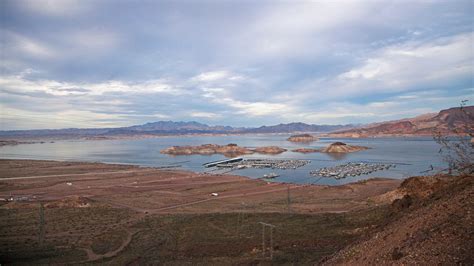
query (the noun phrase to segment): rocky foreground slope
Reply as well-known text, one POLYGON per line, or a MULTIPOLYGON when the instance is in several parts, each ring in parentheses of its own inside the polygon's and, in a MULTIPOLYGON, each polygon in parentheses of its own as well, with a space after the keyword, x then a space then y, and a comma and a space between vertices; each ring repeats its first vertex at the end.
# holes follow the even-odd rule
POLYGON ((417 264, 428 265, 473 265, 474 261, 474 176, 454 177, 442 176, 438 177, 413 177, 404 181, 398 189, 373 199, 377 202, 397 198, 392 204, 392 214, 386 223, 374 233, 368 235, 362 240, 345 248, 330 258, 323 261, 323 265, 413 265, 417 264))

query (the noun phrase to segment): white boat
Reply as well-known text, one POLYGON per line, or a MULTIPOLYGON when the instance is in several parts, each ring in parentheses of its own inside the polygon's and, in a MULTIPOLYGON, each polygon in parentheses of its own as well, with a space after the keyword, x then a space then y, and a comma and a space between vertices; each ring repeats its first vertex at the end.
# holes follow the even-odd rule
POLYGON ((270 174, 265 174, 264 173, 263 178, 268 179, 275 178, 279 176, 278 174, 274 173, 268 173, 270 174))

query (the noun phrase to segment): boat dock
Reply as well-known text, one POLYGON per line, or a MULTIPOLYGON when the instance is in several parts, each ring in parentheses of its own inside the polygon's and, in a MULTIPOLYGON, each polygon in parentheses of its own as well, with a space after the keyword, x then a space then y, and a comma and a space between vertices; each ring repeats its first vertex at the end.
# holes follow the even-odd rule
POLYGON ((221 168, 239 169, 250 168, 256 168, 261 169, 265 168, 280 169, 295 169, 304 166, 311 162, 308 160, 282 160, 260 159, 248 159, 242 160, 244 159, 238 158, 241 160, 229 160, 205 164, 206 167, 210 167, 215 166, 221 168))
POLYGON ((332 177, 338 179, 345 178, 351 176, 366 175, 376 171, 387 170, 392 167, 396 167, 396 164, 368 163, 361 162, 357 163, 351 162, 333 167, 326 167, 310 172, 311 176, 332 177))
POLYGON ((222 165, 229 164, 239 162, 243 160, 243 158, 239 157, 235 158, 224 160, 222 160, 206 163, 202 165, 207 168, 222 165))

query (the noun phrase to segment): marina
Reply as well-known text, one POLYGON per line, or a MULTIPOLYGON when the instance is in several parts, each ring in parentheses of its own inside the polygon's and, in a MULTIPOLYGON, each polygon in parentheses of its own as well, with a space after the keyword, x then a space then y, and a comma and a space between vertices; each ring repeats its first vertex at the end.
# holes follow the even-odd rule
MULTIPOLYGON (((263 168, 280 169, 284 170, 289 169, 296 169, 300 167, 304 166, 311 162, 310 160, 284 160, 262 159, 246 159, 238 158, 234 159, 226 160, 220 163, 216 163, 210 164, 219 168, 228 168, 236 170, 236 169, 255 168, 259 169, 263 168)), ((209 164, 205 164, 206 167, 209 167, 209 164)))
POLYGON ((325 153, 300 154, 290 151, 302 145, 290 143, 286 140, 287 136, 270 136, 247 135, 243 136, 201 136, 156 138, 132 140, 86 141, 56 141, 52 143, 6 146, 2 147, 2 158, 57 160, 104 162, 112 164, 126 164, 158 168, 165 170, 174 169, 214 174, 230 173, 251 178, 260 178, 265 174, 275 172, 280 176, 272 179, 276 182, 299 184, 339 185, 375 177, 402 179, 409 176, 417 175, 433 166, 435 171, 447 168, 446 164, 440 159, 438 154, 439 146, 432 138, 418 138, 406 139, 402 138, 358 139, 351 140, 330 138, 321 140, 309 148, 322 148, 333 142, 341 141, 349 145, 368 146, 369 141, 372 148, 361 152, 345 154, 338 157, 325 153), (205 155, 173 156, 159 153, 160 150, 176 145, 200 145, 210 142, 214 142, 222 146, 228 143, 236 143, 244 147, 279 146, 289 150, 281 155, 267 155, 226 157, 220 154, 205 155), (391 164, 396 164, 396 167, 366 175, 347 176, 346 178, 315 178, 310 172, 323 168, 333 167, 350 162, 357 162, 391 164), (241 157, 243 161, 230 163, 226 161, 241 157), (156 148, 149 151, 150 145, 156 148), (204 167, 210 163, 211 167, 204 167))
POLYGON ((310 175, 314 176, 325 177, 332 177, 336 179, 340 179, 352 176, 367 175, 377 171, 387 170, 391 168, 396 166, 395 164, 373 163, 368 163, 360 162, 356 163, 354 162, 350 162, 345 164, 339 165, 332 167, 324 167, 314 171, 310 171, 310 175))

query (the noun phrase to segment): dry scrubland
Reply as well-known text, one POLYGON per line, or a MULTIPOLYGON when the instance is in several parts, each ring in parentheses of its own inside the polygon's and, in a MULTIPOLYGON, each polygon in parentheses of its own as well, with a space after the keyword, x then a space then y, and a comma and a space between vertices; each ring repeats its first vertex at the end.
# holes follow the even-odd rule
MULTIPOLYGON (((392 190, 398 187, 401 181, 381 179, 336 187, 272 184, 237 176, 196 174, 189 172, 106 164, 16 160, 0 160, 0 197, 17 196, 27 196, 31 201, 2 203, 0 210, 0 262, 39 263, 97 263, 113 265, 124 264, 164 263, 177 265, 188 264, 248 264, 269 263, 269 249, 262 259, 261 221, 275 225, 274 238, 274 263, 314 264, 348 245, 383 229, 387 223, 412 207, 400 208, 388 204, 391 200, 413 193, 406 189, 392 190), (44 206, 44 243, 40 245, 40 201, 44 206), (290 211, 287 202, 289 186, 291 197, 290 211), (219 197, 209 196, 213 192, 219 192, 219 197)), ((271 245, 267 237, 266 246, 271 245)))

